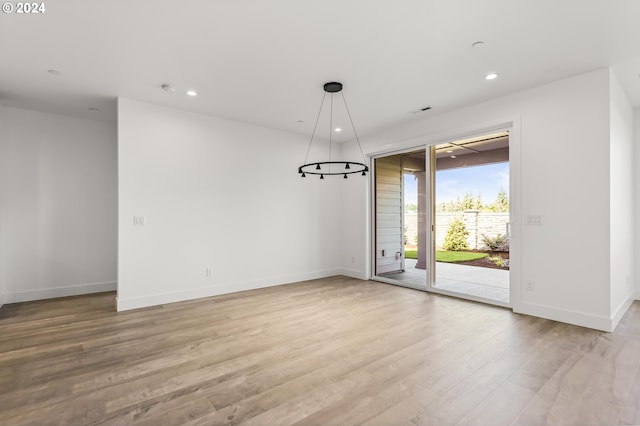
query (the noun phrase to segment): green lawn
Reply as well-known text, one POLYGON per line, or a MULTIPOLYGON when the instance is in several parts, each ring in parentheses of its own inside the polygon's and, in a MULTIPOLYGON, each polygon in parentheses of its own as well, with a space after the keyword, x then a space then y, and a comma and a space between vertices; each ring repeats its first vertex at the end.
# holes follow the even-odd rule
MULTIPOLYGON (((484 258, 488 256, 488 254, 484 253, 466 252, 462 251, 458 252, 454 251, 450 251, 436 250, 436 262, 457 262, 474 260, 484 258)), ((417 259, 417 250, 405 250, 405 258, 410 259, 417 259)))

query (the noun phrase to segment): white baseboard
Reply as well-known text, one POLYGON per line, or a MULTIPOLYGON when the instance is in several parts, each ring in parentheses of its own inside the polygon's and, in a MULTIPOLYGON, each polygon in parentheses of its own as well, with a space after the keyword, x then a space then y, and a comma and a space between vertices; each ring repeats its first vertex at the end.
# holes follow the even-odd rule
POLYGON ((0 309, 3 306, 4 302, 4 295, 2 294, 0 294, 0 309))
POLYGON ((611 320, 611 331, 613 331, 636 298, 635 296, 637 296, 636 292, 631 292, 626 299, 618 308, 613 314, 611 320))
POLYGON ((280 285, 309 280, 331 277, 331 276, 342 275, 342 269, 331 269, 306 273, 283 276, 260 280, 220 284, 214 285, 210 287, 196 288, 166 293, 162 293, 130 298, 117 297, 117 310, 122 311, 171 303, 207 297, 280 285))
POLYGON ((605 316, 600 316, 578 312, 564 310, 549 306, 522 302, 514 312, 525 314, 571 324, 609 332, 613 331, 612 323, 612 319, 605 316))
POLYGON ((635 300, 636 300, 640 301, 640 290, 638 291, 636 291, 635 294, 635 300))
POLYGON ((362 280, 369 280, 370 278, 367 274, 359 270, 345 268, 341 270, 341 275, 362 280))
POLYGON ((4 294, 4 303, 14 303, 38 300, 87 294, 111 291, 117 290, 116 282, 105 282, 101 283, 94 283, 61 287, 38 289, 4 294))

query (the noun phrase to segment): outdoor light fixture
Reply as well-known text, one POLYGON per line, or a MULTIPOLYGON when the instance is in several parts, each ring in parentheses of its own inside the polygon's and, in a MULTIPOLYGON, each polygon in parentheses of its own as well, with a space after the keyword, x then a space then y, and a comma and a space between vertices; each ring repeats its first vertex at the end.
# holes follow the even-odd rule
POLYGON ((343 85, 338 82, 329 82, 324 85, 324 93, 316 121, 311 137, 305 159, 304 164, 298 168, 298 173, 304 178, 307 174, 314 175, 319 175, 322 180, 325 176, 338 175, 342 175, 345 180, 349 174, 360 174, 365 177, 369 169, 365 162, 365 157, 361 147, 355 127, 342 91, 343 85), (359 148, 364 162, 350 161, 332 161, 331 156, 333 121, 333 95, 340 92, 359 148), (327 93, 330 95, 329 145, 329 157, 327 161, 313 162, 307 163, 309 153, 311 148, 327 93))

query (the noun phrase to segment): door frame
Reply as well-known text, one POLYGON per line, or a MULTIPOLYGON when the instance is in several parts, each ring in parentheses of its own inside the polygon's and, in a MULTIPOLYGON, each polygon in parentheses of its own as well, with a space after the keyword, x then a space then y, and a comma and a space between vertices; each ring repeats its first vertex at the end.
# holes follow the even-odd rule
MULTIPOLYGON (((368 246, 370 262, 369 276, 374 280, 440 294, 451 295, 456 297, 510 308, 515 312, 520 312, 522 288, 521 267, 522 214, 521 209, 521 119, 519 115, 514 115, 468 125, 463 125, 402 140, 382 146, 379 150, 368 153, 369 161, 371 165, 370 182, 370 201, 368 212, 370 225, 368 246), (447 292, 432 287, 431 270, 427 270, 427 289, 403 284, 395 280, 387 280, 375 275, 375 158, 404 153, 422 149, 429 151, 431 146, 499 131, 509 131, 509 166, 510 230, 511 231, 509 280, 510 284, 510 302, 506 304, 484 299, 447 292)), ((429 171, 427 187, 431 189, 432 181, 430 174, 431 167, 429 154, 425 160, 429 171)), ((431 266, 433 253, 431 241, 427 245, 427 260, 431 266)), ((432 208, 427 208, 428 223, 432 224, 432 208)))

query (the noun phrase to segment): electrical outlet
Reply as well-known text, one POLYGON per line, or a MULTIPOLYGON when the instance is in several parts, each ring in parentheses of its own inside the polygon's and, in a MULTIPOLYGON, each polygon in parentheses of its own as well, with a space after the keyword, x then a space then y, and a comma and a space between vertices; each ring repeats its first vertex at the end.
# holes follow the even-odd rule
POLYGON ((144 216, 134 216, 133 219, 133 225, 136 226, 144 226, 146 223, 146 217, 144 216))
POLYGON ((353 256, 351 256, 351 263, 354 264, 355 262, 355 257, 353 256))
POLYGON ((208 278, 211 278, 213 273, 212 268, 208 267, 210 268, 206 268, 205 272, 205 276, 208 278))
POLYGON ((535 283, 532 281, 526 281, 525 284, 525 289, 528 291, 535 291, 535 283))

